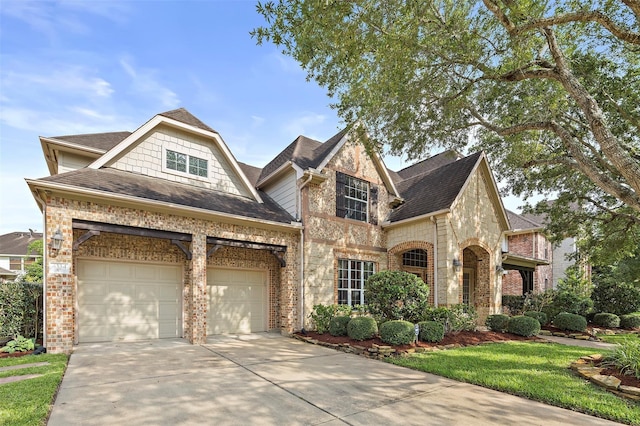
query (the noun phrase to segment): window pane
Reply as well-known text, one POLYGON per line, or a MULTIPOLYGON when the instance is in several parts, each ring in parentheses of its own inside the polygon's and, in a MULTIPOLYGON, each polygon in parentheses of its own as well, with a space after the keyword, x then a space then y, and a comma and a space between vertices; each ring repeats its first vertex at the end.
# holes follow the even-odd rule
POLYGON ((10 260, 9 269, 12 270, 20 270, 22 269, 21 262, 21 258, 19 257, 11 257, 10 260))
POLYGON ((346 213, 345 217, 352 219, 363 221, 367 221, 368 190, 369 186, 368 182, 350 176, 346 176, 345 181, 345 207, 346 213))
POLYGON ((197 157, 189 156, 189 173, 195 175, 200 176, 207 177, 208 173, 208 161, 197 157))
POLYGON ((166 168, 174 170, 184 172, 186 172, 186 155, 170 150, 166 150, 166 168))
POLYGON ((427 254, 425 250, 419 249, 415 249, 403 253, 403 265, 406 266, 418 267, 427 268, 427 254))

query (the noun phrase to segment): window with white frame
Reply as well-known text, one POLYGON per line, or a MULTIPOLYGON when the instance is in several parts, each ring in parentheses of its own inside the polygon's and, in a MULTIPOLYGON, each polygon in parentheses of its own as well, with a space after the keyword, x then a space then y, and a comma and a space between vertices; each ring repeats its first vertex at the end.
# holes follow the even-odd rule
POLYGON ((167 149, 166 152, 166 160, 165 164, 167 169, 202 177, 208 177, 208 160, 185 154, 167 149))
POLYGON ((375 271, 375 267, 374 262, 345 259, 338 259, 338 303, 352 306, 365 304, 364 283, 375 271))
POLYGON ((368 204, 368 192, 369 187, 368 182, 346 175, 345 178, 345 204, 346 218, 367 222, 368 204))

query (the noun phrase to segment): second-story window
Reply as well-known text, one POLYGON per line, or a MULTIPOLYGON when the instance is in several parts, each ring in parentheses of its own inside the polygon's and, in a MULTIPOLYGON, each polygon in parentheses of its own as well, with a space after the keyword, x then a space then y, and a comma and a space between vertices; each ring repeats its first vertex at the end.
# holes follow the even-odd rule
POLYGON ((188 173, 197 176, 204 177, 208 177, 208 160, 166 149, 166 168, 172 170, 184 173, 188 173))
POLYGON ((366 181, 347 175, 343 173, 337 172, 336 177, 336 216, 376 224, 377 224, 377 186, 373 185, 366 181))

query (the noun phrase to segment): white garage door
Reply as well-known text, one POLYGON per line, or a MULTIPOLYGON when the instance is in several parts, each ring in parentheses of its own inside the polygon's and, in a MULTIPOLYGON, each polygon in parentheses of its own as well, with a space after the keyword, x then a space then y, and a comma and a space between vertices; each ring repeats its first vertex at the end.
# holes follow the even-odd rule
POLYGON ((88 342, 166 338, 181 337, 181 291, 182 271, 180 266, 122 262, 123 263, 91 260, 78 260, 78 329, 80 342, 88 342))
POLYGON ((266 271, 257 270, 215 269, 207 269, 208 296, 209 300, 207 324, 207 334, 236 333, 249 333, 267 330, 267 278, 266 271))

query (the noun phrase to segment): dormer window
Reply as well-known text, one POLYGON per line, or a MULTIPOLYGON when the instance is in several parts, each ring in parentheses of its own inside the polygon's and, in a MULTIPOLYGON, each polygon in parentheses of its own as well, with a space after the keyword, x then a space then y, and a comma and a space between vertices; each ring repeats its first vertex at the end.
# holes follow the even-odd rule
POLYGON ((166 168, 172 170, 197 176, 204 177, 208 177, 208 160, 166 149, 166 168))

